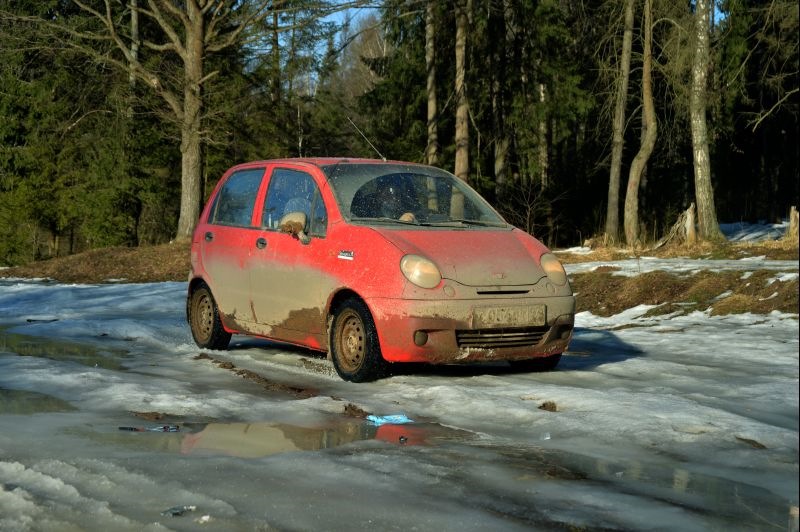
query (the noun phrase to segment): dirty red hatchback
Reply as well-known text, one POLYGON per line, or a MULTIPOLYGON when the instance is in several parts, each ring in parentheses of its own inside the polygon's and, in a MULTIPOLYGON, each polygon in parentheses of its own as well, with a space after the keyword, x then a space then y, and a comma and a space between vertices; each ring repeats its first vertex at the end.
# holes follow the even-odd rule
POLYGON ((340 377, 358 383, 386 375, 392 363, 408 362, 449 363, 501 360, 532 370, 554 369, 572 336, 575 302, 562 264, 534 237, 506 223, 472 188, 443 170, 411 163, 353 159, 288 159, 247 163, 233 167, 221 179, 202 214, 193 237, 187 315, 195 342, 202 348, 226 349, 233 333, 257 336, 328 352, 340 377))

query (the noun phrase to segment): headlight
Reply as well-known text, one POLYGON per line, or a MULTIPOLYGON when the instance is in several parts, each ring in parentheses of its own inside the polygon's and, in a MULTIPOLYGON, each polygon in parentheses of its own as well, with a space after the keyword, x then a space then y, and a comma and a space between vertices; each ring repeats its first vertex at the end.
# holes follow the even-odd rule
POLYGON ((567 275, 560 261, 551 253, 546 253, 540 257, 540 263, 548 277, 554 284, 561 286, 567 283, 567 275))
POLYGON ((434 288, 441 282, 441 274, 437 266, 430 260, 424 257, 417 255, 406 255, 401 259, 400 266, 401 270, 404 275, 409 281, 418 286, 424 288, 434 288))

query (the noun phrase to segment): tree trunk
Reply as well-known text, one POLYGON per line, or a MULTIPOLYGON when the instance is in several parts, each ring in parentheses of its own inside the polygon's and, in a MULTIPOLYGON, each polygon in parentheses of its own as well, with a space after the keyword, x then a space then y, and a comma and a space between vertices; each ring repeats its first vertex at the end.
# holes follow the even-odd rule
POLYGON ((719 241, 724 240, 717 221, 711 177, 706 117, 707 107, 707 82, 709 62, 709 29, 710 5, 709 0, 696 0, 694 28, 695 32, 695 45, 692 68, 692 82, 690 102, 690 109, 696 204, 700 240, 719 241))
POLYGON ((644 9, 644 40, 642 86, 642 92, 643 110, 647 131, 639 150, 631 165, 627 187, 624 211, 624 228, 626 243, 630 246, 634 246, 638 243, 639 231, 638 206, 638 194, 641 177, 654 148, 657 137, 657 125, 653 100, 651 75, 652 67, 652 26, 651 15, 652 7, 651 0, 645 0, 644 9))
MULTIPOLYGON (((129 61, 129 85, 132 89, 135 85, 134 65, 138 62, 138 55, 140 43, 139 40, 139 21, 138 0, 130 0, 131 19, 130 24, 131 41, 130 48, 130 53, 132 60, 129 61)), ((131 116, 132 114, 132 107, 131 109, 131 116)))
POLYGON ((538 140, 537 153, 537 158, 541 189, 545 190, 549 185, 548 131, 547 120, 547 113, 545 112, 546 96, 546 89, 544 83, 538 83, 538 89, 539 103, 541 107, 541 111, 537 131, 538 140))
POLYGON ((435 4, 433 0, 428 0, 426 7, 425 59, 426 60, 427 78, 426 91, 427 89, 427 126, 428 142, 426 150, 426 163, 430 165, 437 164, 439 155, 438 132, 437 124, 438 114, 436 90, 435 40, 435 28, 434 10, 435 4))
POLYGON ((468 28, 468 17, 466 0, 458 0, 455 4, 456 34, 455 41, 455 58, 456 62, 455 91, 457 101, 455 131, 455 140, 456 148, 454 173, 459 178, 467 182, 469 181, 469 106, 466 93, 465 81, 466 63, 466 44, 468 28))
POLYGON ((493 83, 493 92, 492 101, 495 138, 493 173, 495 180, 495 191, 497 199, 505 197, 508 188, 509 166, 508 162, 511 145, 511 141, 507 132, 507 118, 506 113, 508 104, 507 85, 508 60, 507 51, 514 41, 516 30, 516 26, 513 19, 513 8, 510 0, 503 0, 502 7, 502 15, 499 19, 499 24, 503 30, 497 37, 501 39, 501 45, 496 47, 494 65, 492 69, 493 83))
POLYGON ((800 224, 800 216, 798 215, 798 211, 795 206, 791 206, 789 216, 789 227, 784 237, 786 239, 793 243, 797 243, 799 231, 798 227, 800 224))
POLYGON ((272 18, 273 25, 271 39, 272 50, 271 51, 272 68, 271 77, 271 100, 273 104, 277 104, 280 100, 281 94, 280 50, 279 35, 278 31, 279 25, 279 16, 277 11, 274 11, 272 18))
POLYGON ((621 58, 613 121, 612 151, 608 193, 607 214, 605 229, 605 237, 606 241, 613 244, 619 240, 619 194, 622 158, 624 142, 625 114, 630 73, 630 65, 634 16, 634 0, 625 0, 624 28, 621 58))
POLYGON ((193 2, 187 2, 187 8, 190 25, 187 25, 185 67, 183 110, 181 129, 182 190, 181 197, 181 205, 176 240, 186 240, 192 237, 193 230, 199 215, 202 200, 201 179, 201 123, 202 103, 201 84, 203 77, 204 37, 204 25, 203 14, 193 2))

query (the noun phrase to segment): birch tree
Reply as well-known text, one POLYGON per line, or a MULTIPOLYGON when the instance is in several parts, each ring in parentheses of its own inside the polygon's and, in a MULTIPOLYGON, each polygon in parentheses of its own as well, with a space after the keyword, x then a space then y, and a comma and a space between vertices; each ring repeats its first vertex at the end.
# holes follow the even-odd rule
POLYGON ((690 102, 690 114, 695 190, 699 235, 701 239, 711 241, 720 241, 724 240, 717 221, 710 166, 708 132, 706 116, 707 110, 707 93, 709 62, 710 16, 711 4, 710 0, 696 0, 694 19, 694 46, 690 102))

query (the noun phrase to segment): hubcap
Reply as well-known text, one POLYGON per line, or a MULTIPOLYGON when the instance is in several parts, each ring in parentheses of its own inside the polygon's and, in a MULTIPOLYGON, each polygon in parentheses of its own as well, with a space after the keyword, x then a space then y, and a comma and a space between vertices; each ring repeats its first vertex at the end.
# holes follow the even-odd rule
POLYGON ((195 327, 195 331, 200 341, 203 342, 207 341, 210 337, 213 324, 213 305, 208 294, 203 293, 196 297, 194 309, 193 323, 195 327))
POLYGON ((349 372, 358 370, 364 362, 364 353, 366 342, 364 325, 361 319, 355 312, 347 311, 340 319, 340 325, 337 332, 337 341, 339 356, 339 362, 343 369, 349 372))

